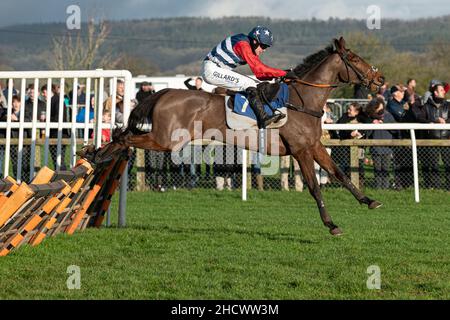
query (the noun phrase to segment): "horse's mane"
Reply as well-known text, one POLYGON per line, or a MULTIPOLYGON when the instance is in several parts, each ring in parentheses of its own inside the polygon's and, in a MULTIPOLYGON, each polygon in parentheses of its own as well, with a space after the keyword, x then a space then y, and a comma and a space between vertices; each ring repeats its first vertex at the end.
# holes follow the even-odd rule
POLYGON ((334 53, 334 46, 331 44, 325 48, 317 52, 306 57, 301 64, 297 65, 293 70, 298 77, 301 78, 318 64, 331 54, 334 53))

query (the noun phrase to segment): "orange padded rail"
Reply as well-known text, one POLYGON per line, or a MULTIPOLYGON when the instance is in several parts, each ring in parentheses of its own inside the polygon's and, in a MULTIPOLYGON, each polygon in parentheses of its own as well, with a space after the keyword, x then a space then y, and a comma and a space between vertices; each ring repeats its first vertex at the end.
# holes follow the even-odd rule
POLYGON ((33 237, 29 242, 33 246, 40 244, 47 235, 47 233, 53 226, 57 222, 57 218, 69 205, 85 183, 86 179, 93 171, 93 170, 89 163, 88 170, 85 176, 80 178, 75 182, 70 191, 67 197, 63 199, 55 210, 50 218, 42 227, 33 237))
POLYGON ((0 251, 0 256, 4 256, 8 254, 12 249, 16 248, 21 245, 24 241, 29 232, 33 231, 43 219, 45 215, 49 215, 54 209, 61 201, 65 197, 69 194, 71 188, 68 184, 63 181, 60 182, 65 184, 65 186, 61 191, 61 192, 49 199, 49 200, 41 209, 38 213, 32 215, 22 227, 11 237, 7 240, 3 246, 0 251))
POLYGON ((54 171, 49 168, 45 166, 41 168, 34 178, 31 183, 34 184, 44 184, 49 183, 54 174, 54 171))
POLYGON ((128 161, 128 160, 124 159, 126 160, 121 160, 120 164, 117 170, 114 174, 114 180, 111 184, 108 189, 106 198, 104 199, 99 212, 94 222, 94 226, 96 227, 100 227, 104 219, 106 211, 107 211, 110 205, 112 197, 119 184, 122 175, 127 165, 128 161))
POLYGON ((14 215, 15 212, 28 200, 32 197, 34 193, 32 189, 26 184, 22 183, 18 188, 5 202, 0 208, 0 227, 2 227, 7 220, 14 215))
POLYGON ((102 173, 99 179, 88 193, 86 197, 83 202, 82 206, 75 213, 71 224, 66 228, 66 233, 73 234, 77 228, 84 216, 84 215, 96 197, 99 191, 100 191, 111 172, 114 166, 116 161, 112 161, 106 169, 102 173))

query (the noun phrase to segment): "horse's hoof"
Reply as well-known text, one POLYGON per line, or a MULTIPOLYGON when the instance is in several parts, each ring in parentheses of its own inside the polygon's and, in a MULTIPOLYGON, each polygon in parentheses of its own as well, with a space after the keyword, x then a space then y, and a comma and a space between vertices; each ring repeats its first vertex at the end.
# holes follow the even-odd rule
POLYGON ((336 228, 330 229, 330 234, 334 236, 339 236, 343 235, 343 234, 342 230, 338 227, 334 227, 336 228))
POLYGON ((369 209, 376 209, 382 206, 382 203, 375 200, 374 200, 370 202, 368 206, 369 209))

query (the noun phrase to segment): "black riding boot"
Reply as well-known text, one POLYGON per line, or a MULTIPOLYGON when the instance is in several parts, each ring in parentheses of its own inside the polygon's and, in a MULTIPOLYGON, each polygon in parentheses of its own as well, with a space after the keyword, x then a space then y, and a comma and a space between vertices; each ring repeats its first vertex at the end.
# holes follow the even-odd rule
POLYGON ((280 120, 280 115, 275 113, 270 116, 265 112, 263 104, 260 100, 257 93, 257 89, 254 87, 250 87, 246 89, 247 97, 249 104, 254 112, 257 119, 258 128, 266 128, 270 124, 275 121, 280 120))

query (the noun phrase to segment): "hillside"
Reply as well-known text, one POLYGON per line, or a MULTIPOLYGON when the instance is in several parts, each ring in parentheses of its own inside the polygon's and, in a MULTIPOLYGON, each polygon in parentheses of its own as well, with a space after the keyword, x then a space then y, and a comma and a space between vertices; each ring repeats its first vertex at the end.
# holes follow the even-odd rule
MULTIPOLYGON (((276 46, 267 52, 263 59, 268 63, 283 67, 292 66, 300 62, 302 57, 326 45, 333 37, 357 31, 380 38, 383 44, 390 44, 400 52, 422 52, 431 41, 438 39, 442 41, 450 41, 450 15, 436 19, 424 19, 411 21, 383 20, 381 30, 368 31, 364 21, 331 19, 327 21, 315 20, 302 21, 280 20, 273 20, 266 18, 224 18, 220 19, 198 18, 181 18, 121 21, 109 22, 111 30, 103 50, 119 54, 126 54, 146 61, 156 67, 159 74, 170 74, 187 71, 198 72, 200 62, 207 52, 225 36, 233 33, 246 32, 258 24, 266 25, 272 29, 275 35, 276 46)), ((51 57, 51 37, 60 37, 66 33, 65 24, 36 24, 12 26, 0 29, 0 51, 1 65, 17 70, 41 69, 48 68, 48 62, 51 57)))

